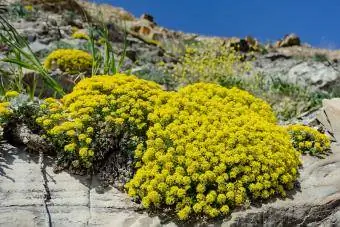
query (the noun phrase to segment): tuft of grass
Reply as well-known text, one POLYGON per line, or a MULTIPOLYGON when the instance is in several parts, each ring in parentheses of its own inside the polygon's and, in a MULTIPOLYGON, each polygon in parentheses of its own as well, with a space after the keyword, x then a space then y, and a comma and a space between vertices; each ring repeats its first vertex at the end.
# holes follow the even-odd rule
POLYGON ((1 28, 0 37, 0 44, 8 46, 12 54, 10 54, 6 57, 0 60, 15 65, 18 67, 19 71, 23 68, 31 70, 38 73, 38 74, 44 82, 45 85, 60 95, 64 95, 65 94, 62 87, 53 79, 45 69, 37 57, 33 52, 28 43, 26 39, 21 36, 17 31, 7 20, 3 15, 0 15, 0 30, 1 28))
POLYGON ((315 53, 313 57, 313 60, 317 62, 329 62, 328 56, 325 54, 319 53, 315 53))
POLYGON ((98 27, 94 27, 93 25, 89 27, 89 50, 93 56, 92 71, 92 76, 97 75, 99 72, 106 75, 113 75, 120 72, 120 71, 125 59, 127 46, 127 33, 125 28, 124 42, 124 46, 123 51, 119 59, 115 59, 114 49, 110 41, 109 32, 107 25, 102 22, 98 27), (103 53, 100 50, 96 45, 97 41, 96 36, 100 36, 99 40, 101 40, 101 44, 104 50, 103 53))
POLYGON ((301 86, 282 80, 281 77, 262 74, 257 74, 255 77, 246 82, 243 88, 248 91, 270 103, 279 120, 285 121, 298 116, 308 111, 312 111, 320 107, 323 99, 333 97, 329 94, 321 91, 315 91, 310 89, 306 87, 301 86))

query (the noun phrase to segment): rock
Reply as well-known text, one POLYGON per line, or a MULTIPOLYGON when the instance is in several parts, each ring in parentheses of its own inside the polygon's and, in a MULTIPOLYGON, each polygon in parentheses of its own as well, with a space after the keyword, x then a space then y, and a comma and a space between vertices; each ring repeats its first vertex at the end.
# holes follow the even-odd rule
POLYGON ((281 59, 290 59, 291 57, 278 53, 271 53, 264 55, 264 57, 271 60, 271 61, 275 61, 281 59))
POLYGON ((32 49, 33 53, 34 53, 38 56, 46 56, 50 51, 50 46, 42 43, 38 41, 37 41, 30 43, 30 48, 32 49))
POLYGON ((323 107, 322 109, 317 116, 317 120, 321 122, 321 123, 326 129, 326 130, 332 134, 337 142, 340 142, 340 98, 335 98, 333 99, 327 100, 323 100, 323 107))
POLYGON ((141 19, 143 19, 148 21, 154 23, 154 17, 152 15, 148 14, 144 13, 146 14, 142 14, 141 19))
POLYGON ((53 148, 52 145, 47 143, 42 137, 37 134, 33 133, 25 124, 19 124, 15 121, 13 125, 12 123, 7 129, 6 127, 6 137, 12 141, 20 145, 25 145, 28 150, 36 152, 41 152, 46 153, 51 152, 53 148))
MULTIPOLYGON (((133 226, 137 227, 148 226, 177 226, 174 222, 168 221, 169 217, 150 216, 141 209, 140 205, 135 203, 125 194, 112 187, 102 188, 96 176, 91 177, 85 176, 75 176, 65 172, 55 174, 52 169, 54 157, 45 156, 40 166, 38 154, 27 153, 24 151, 7 144, 1 144, 0 149, 0 203, 0 226, 45 226, 50 223, 54 226, 133 226)), ((218 225, 223 226, 328 226, 338 226, 340 222, 340 177, 339 173, 340 165, 340 147, 333 144, 332 153, 324 159, 308 156, 302 156, 303 167, 300 171, 299 186, 295 191, 291 191, 286 199, 276 199, 258 206, 252 206, 248 209, 235 211, 227 219, 217 223, 211 222, 210 226, 218 225)), ((192 226, 202 226, 202 223, 198 224, 192 226)))
POLYGON ((308 62, 303 62, 294 66, 294 67, 290 68, 287 75, 287 80, 293 83, 297 83, 306 86, 310 85, 319 89, 328 88, 336 84, 333 83, 340 79, 340 72, 331 67, 329 67, 324 64, 320 62, 306 61, 308 62))
POLYGON ((236 51, 247 52, 250 50, 250 47, 248 43, 245 39, 233 38, 227 41, 227 47, 230 47, 235 49, 236 51))
POLYGON ((340 64, 334 63, 333 65, 329 65, 322 62, 318 62, 311 60, 307 60, 295 58, 284 54, 278 53, 269 53, 269 54, 258 56, 254 62, 253 60, 252 74, 261 73, 265 75, 275 77, 279 77, 282 81, 294 84, 298 84, 299 86, 311 88, 309 89, 314 90, 321 90, 326 92, 330 92, 333 90, 339 89, 340 85, 340 64))
POLYGON ((280 47, 287 47, 296 46, 300 46, 301 44, 300 38, 295 34, 290 34, 286 35, 283 39, 278 41, 275 45, 275 47, 279 48, 280 47))
MULTIPOLYGON (((112 187, 105 188, 102 194, 95 191, 99 185, 96 177, 80 176, 74 176, 64 172, 57 174, 54 173, 52 168, 53 158, 45 156, 41 166, 39 163, 39 156, 36 154, 31 154, 7 144, 0 145, 0 172, 2 176, 0 178, 0 226, 7 226, 11 227, 18 226, 108 226, 161 226, 161 221, 159 217, 149 217, 146 212, 140 211, 140 205, 135 203, 125 194, 112 187)), ((173 222, 165 226, 176 226, 173 222)))
POLYGON ((107 23, 112 23, 112 21, 120 22, 125 21, 135 21, 136 19, 133 15, 122 8, 118 7, 113 7, 112 5, 106 4, 97 4, 93 2, 89 1, 82 0, 78 0, 77 3, 81 6, 83 10, 85 10, 89 17, 87 18, 91 18, 95 20, 100 21, 107 23), (98 15, 98 12, 101 12, 101 15, 98 15))

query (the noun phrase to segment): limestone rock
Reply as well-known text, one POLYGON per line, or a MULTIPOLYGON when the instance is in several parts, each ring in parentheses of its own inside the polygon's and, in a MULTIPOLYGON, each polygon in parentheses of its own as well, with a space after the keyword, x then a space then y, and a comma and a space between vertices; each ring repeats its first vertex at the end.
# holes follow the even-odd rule
POLYGON ((290 34, 286 35, 283 39, 278 41, 275 46, 275 47, 279 48, 280 47, 287 47, 296 46, 300 46, 301 44, 300 38, 295 34, 290 34))
POLYGON ((324 64, 320 62, 314 62, 303 62, 291 68, 288 73, 288 81, 302 85, 311 85, 318 88, 322 89, 331 86, 334 82, 338 81, 340 77, 340 73, 332 67, 329 67, 324 64))
POLYGON ((323 100, 323 106, 322 111, 320 111, 317 117, 317 118, 321 123, 327 130, 329 132, 332 134, 337 142, 340 142, 340 98, 335 98, 333 99, 327 100, 323 100))
POLYGON ((258 57, 253 63, 253 70, 254 74, 258 73, 262 73, 269 76, 279 77, 283 81, 299 85, 303 87, 308 87, 315 90, 321 90, 329 92, 336 89, 340 87, 340 64, 329 65, 324 63, 311 60, 305 60, 299 59, 280 53, 271 53, 258 57))
POLYGON ((153 23, 154 23, 154 17, 152 15, 148 14, 144 13, 146 14, 142 14, 141 19, 147 20, 153 23))
MULTIPOLYGON (((97 189, 100 185, 96 177, 77 176, 64 172, 57 174, 53 173, 53 157, 45 156, 41 166, 39 162, 39 157, 35 154, 31 154, 7 144, 1 144, 0 149, 0 226, 44 226, 48 225, 57 226, 131 226, 139 227, 148 226, 165 226, 172 227, 177 225, 165 217, 151 216, 141 209, 140 205, 135 203, 125 194, 112 187, 105 188, 101 190, 97 189)), ((340 225, 340 147, 333 144, 332 153, 324 159, 308 156, 302 156, 303 166, 300 170, 299 186, 295 191, 291 191, 286 199, 275 199, 261 205, 255 205, 245 210, 234 211, 231 216, 219 222, 193 224, 193 226, 282 226, 335 226, 340 225)))

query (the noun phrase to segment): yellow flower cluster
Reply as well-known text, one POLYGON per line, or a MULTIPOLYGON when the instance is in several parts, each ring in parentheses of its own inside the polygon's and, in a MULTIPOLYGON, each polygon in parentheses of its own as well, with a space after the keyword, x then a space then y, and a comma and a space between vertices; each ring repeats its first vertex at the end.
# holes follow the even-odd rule
POLYGON ((277 194, 285 196, 285 191, 292 188, 298 175, 298 168, 300 164, 300 154, 292 146, 289 135, 285 129, 277 125, 270 107, 263 101, 252 96, 248 93, 235 88, 231 89, 224 88, 217 85, 200 83, 185 87, 168 97, 167 103, 156 106, 155 111, 149 114, 150 127, 147 133, 147 141, 138 145, 135 152, 137 170, 132 180, 126 184, 129 195, 141 199, 143 206, 147 208, 173 207, 180 220, 186 220, 192 215, 204 215, 210 217, 214 217, 226 215, 235 207, 239 206, 252 199, 267 199, 277 194))
POLYGON ((304 154, 308 153, 312 155, 314 155, 327 152, 330 148, 330 139, 324 134, 310 127, 302 125, 290 125, 286 128, 290 135, 294 148, 304 154))
POLYGON ((5 98, 9 99, 12 98, 16 97, 20 94, 16 91, 7 91, 5 94, 5 98))
POLYGON ((72 49, 58 49, 49 54, 47 58, 45 59, 44 63, 44 67, 48 70, 56 69, 58 68, 63 71, 72 74, 76 74, 82 72, 86 72, 91 69, 92 63, 92 56, 88 53, 84 51, 80 50, 72 49))
POLYGON ((19 95, 19 93, 15 91, 7 91, 3 97, 0 97, 0 128, 7 121, 8 117, 10 117, 13 112, 10 107, 10 102, 11 100, 19 95))
POLYGON ((9 102, 0 102, 0 118, 6 117, 11 114, 11 110, 8 108, 10 104, 9 102))
MULTIPOLYGON (((189 84, 197 82, 213 82, 222 83, 228 79, 228 77, 245 72, 250 70, 250 64, 242 61, 242 56, 232 48, 227 48, 222 40, 216 39, 211 39, 200 42, 200 45, 193 45, 186 47, 184 55, 180 60, 180 63, 174 65, 170 73, 178 81, 185 84, 189 84)), ((164 71, 167 71, 167 65, 160 64, 164 71)))
POLYGON ((90 39, 88 35, 86 33, 79 31, 77 31, 72 34, 72 38, 77 39, 81 39, 88 40, 90 39))
POLYGON ((27 5, 23 7, 25 8, 24 9, 29 12, 32 12, 34 10, 33 5, 27 5))
MULTIPOLYGON (((37 122, 46 130, 47 134, 56 145, 58 147, 64 151, 64 155, 72 154, 72 158, 80 159, 84 163, 86 167, 90 167, 93 158, 105 134, 111 135, 109 145, 111 146, 114 141, 124 137, 128 142, 133 141, 145 135, 147 128, 147 119, 148 113, 152 111, 155 104, 163 91, 160 86, 155 83, 139 79, 134 76, 129 76, 121 74, 117 74, 112 76, 107 75, 95 76, 82 80, 74 87, 73 92, 64 96, 61 100, 47 99, 41 107, 44 113, 41 117, 37 118, 37 122)), ((131 144, 132 154, 136 145, 131 144)))

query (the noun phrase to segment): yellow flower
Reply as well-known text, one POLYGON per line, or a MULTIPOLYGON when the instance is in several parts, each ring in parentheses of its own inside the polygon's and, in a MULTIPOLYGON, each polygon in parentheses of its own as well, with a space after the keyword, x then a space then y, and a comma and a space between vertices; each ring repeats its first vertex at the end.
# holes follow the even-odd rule
POLYGON ((18 92, 14 91, 8 91, 5 93, 5 97, 8 98, 13 98, 18 96, 20 94, 18 92))
POLYGON ((81 72, 85 72, 89 70, 91 68, 92 64, 92 56, 88 53, 84 51, 80 50, 72 49, 58 49, 49 54, 45 61, 44 62, 44 67, 48 70, 50 70, 58 68, 63 71, 72 74, 78 74, 81 72))
POLYGON ((330 148, 330 141, 328 137, 324 134, 323 134, 316 130, 310 127, 302 125, 290 125, 286 127, 286 129, 289 133, 291 137, 291 140, 296 150, 297 150, 304 154, 307 153, 314 155, 318 153, 323 153, 327 152, 330 148))
POLYGON ((81 39, 88 40, 90 39, 88 35, 86 33, 78 31, 76 31, 72 34, 72 38, 77 39, 81 39))
POLYGON ((84 141, 87 137, 87 135, 83 134, 79 134, 78 138, 80 141, 84 141))
POLYGON ((75 136, 76 132, 74 130, 71 130, 67 131, 66 135, 67 133, 67 137, 68 136, 72 137, 75 136))
POLYGON ((71 144, 66 145, 64 148, 65 151, 70 152, 74 152, 76 148, 76 144, 75 143, 71 143, 71 144))
POLYGON ((86 138, 85 142, 87 143, 85 144, 91 144, 92 140, 91 138, 86 138))
MULTIPOLYGON (((175 209, 179 218, 184 220, 190 217, 192 211, 199 215, 204 215, 212 218, 222 215, 227 215, 230 211, 229 205, 233 204, 238 205, 244 204, 247 196, 254 198, 268 198, 276 193, 285 194, 284 189, 290 187, 296 179, 298 175, 297 169, 300 164, 299 153, 294 149, 287 131, 276 123, 275 117, 269 105, 263 101, 254 97, 248 93, 235 88, 229 89, 213 84, 198 83, 181 89, 177 93, 172 93, 162 105, 157 106, 148 118, 150 126, 146 134, 147 138, 146 142, 142 141, 135 152, 138 163, 136 174, 126 186, 127 190, 143 201, 150 190, 156 190, 161 198, 161 205, 176 205, 175 209), (157 188, 158 181, 163 181, 162 188, 157 188)), ((158 207, 151 203, 147 203, 148 207, 158 207)), ((146 201, 150 201, 149 197, 146 201)))

